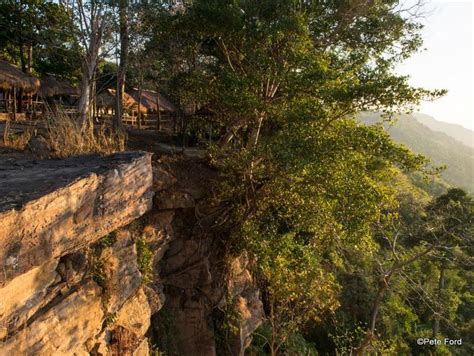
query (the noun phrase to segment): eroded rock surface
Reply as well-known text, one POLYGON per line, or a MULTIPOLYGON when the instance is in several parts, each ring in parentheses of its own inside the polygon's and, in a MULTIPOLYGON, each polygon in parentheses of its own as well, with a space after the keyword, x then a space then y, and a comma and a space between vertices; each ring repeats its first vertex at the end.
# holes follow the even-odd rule
POLYGON ((258 290, 249 271, 250 262, 246 256, 227 258, 223 246, 224 236, 212 229, 216 219, 215 208, 208 200, 212 193, 215 172, 197 158, 165 156, 151 164, 151 155, 139 153, 125 153, 106 158, 77 158, 63 161, 33 162, 0 162, 0 261, 5 272, 0 277, 0 354, 45 355, 149 355, 156 346, 169 355, 243 355, 251 340, 251 334, 261 324, 263 309, 258 290), (221 323, 231 324, 233 333, 221 334, 221 323), (17 169, 19 185, 14 182, 17 169), (34 185, 22 187, 27 181, 34 185), (81 162, 87 162, 86 167, 80 167, 81 162))
POLYGON ((90 156, 59 160, 33 161, 18 161, 0 160, 0 263, 4 271, 0 275, 0 287, 13 278, 50 260, 86 246, 110 232, 133 221, 150 209, 153 195, 151 188, 152 184, 151 155, 146 153, 133 152, 116 154, 106 157, 90 156))
POLYGON ((248 270, 249 261, 244 256, 233 260, 226 258, 223 243, 225 236, 220 234, 213 229, 215 216, 213 207, 208 198, 211 194, 214 185, 215 172, 198 161, 184 157, 182 160, 164 160, 153 170, 157 172, 166 171, 166 175, 155 176, 153 185, 156 192, 153 211, 153 217, 163 221, 165 216, 172 221, 166 228, 155 225, 156 231, 163 231, 171 237, 167 241, 164 255, 157 262, 155 268, 166 297, 164 307, 156 316, 153 326, 155 337, 160 345, 170 355, 242 355, 251 342, 251 334, 261 324, 264 314, 259 292, 248 270), (233 324, 234 334, 223 335, 216 319, 216 314, 226 314, 222 316, 221 323, 233 324), (229 317, 238 316, 232 320, 225 320, 229 317))
POLYGON ((106 157, 93 156, 51 161, 0 161, 0 262, 2 266, 0 277, 0 355, 115 355, 118 349, 132 355, 144 355, 148 353, 148 339, 145 335, 150 324, 152 308, 159 309, 164 302, 161 296, 148 289, 144 284, 136 243, 139 237, 134 229, 123 227, 140 217, 151 208, 153 196, 151 154, 135 152, 118 154, 106 157))

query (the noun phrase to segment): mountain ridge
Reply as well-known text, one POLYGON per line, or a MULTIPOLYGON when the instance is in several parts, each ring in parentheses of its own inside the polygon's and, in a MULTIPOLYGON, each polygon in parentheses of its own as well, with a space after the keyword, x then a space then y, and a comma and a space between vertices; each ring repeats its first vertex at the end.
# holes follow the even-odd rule
POLYGON ((416 120, 431 129, 431 130, 444 133, 462 143, 470 147, 474 148, 474 131, 471 130, 461 125, 457 124, 450 123, 438 120, 431 116, 426 114, 420 113, 412 114, 416 120))
POLYGON ((449 185, 463 188, 470 192, 474 192, 474 148, 463 143, 445 132, 434 130, 417 119, 415 115, 405 114, 400 115, 397 119, 392 122, 384 122, 379 113, 364 112, 359 115, 359 119, 362 123, 370 125, 381 123, 385 129, 396 142, 403 144, 415 152, 429 157, 434 165, 447 167, 440 175, 449 185))

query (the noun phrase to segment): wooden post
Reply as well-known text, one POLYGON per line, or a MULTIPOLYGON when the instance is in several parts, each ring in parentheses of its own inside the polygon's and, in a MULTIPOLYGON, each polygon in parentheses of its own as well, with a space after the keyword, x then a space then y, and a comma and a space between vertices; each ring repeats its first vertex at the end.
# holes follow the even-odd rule
POLYGON ((14 86, 13 89, 13 121, 16 121, 17 105, 17 97, 16 86, 14 86))
POLYGON ((141 108, 142 92, 142 85, 141 80, 139 84, 138 95, 138 126, 139 130, 141 128, 142 118, 141 108))
POLYGON ((10 111, 10 98, 11 94, 9 90, 7 92, 6 90, 5 97, 5 102, 6 112, 9 113, 10 111))
POLYGON ((3 136, 3 142, 5 146, 7 145, 8 137, 9 126, 10 122, 9 117, 7 117, 5 124, 3 136))
MULTIPOLYGON (((36 119, 36 104, 38 101, 38 93, 36 93, 36 99, 33 101, 32 106, 32 112, 33 110, 32 118, 33 120, 36 119)), ((44 114, 45 108, 44 110, 44 106, 42 109, 42 113, 44 114)))
POLYGON ((20 88, 18 94, 18 112, 21 113, 23 112, 23 99, 22 101, 23 95, 23 90, 24 89, 20 88))
POLYGON ((172 129, 173 133, 176 133, 177 129, 177 122, 178 116, 177 118, 177 113, 174 113, 173 116, 173 127, 172 129))
POLYGON ((159 93, 157 89, 156 105, 157 103, 157 130, 160 131, 161 129, 161 117, 160 102, 159 93))

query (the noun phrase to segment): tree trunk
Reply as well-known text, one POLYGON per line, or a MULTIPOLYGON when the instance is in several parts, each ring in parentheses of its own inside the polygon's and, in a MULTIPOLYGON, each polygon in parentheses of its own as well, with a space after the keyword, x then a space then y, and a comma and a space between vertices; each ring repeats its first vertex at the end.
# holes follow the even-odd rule
MULTIPOLYGON (((90 31, 88 38, 84 40, 85 44, 87 41, 87 47, 83 62, 82 69, 81 95, 79 99, 78 108, 79 114, 78 123, 82 131, 84 131, 90 115, 91 107, 91 102, 90 98, 91 92, 91 82, 92 84, 94 74, 96 70, 103 34, 107 20, 101 11, 94 11, 94 15, 89 19, 82 18, 82 21, 86 21, 89 23, 90 31)), ((84 8, 81 8, 82 12, 84 12, 84 8)), ((95 92, 91 94, 95 96, 95 92)))
MULTIPOLYGON (((79 99, 78 106, 79 117, 78 124, 83 130, 89 116, 90 106, 90 84, 91 80, 89 72, 87 68, 83 70, 81 85, 81 95, 79 99)), ((86 63, 84 66, 88 66, 86 63)))
MULTIPOLYGON (((438 300, 440 300, 442 291, 444 289, 445 285, 445 267, 441 266, 439 279, 438 290, 438 300)), ((437 310, 434 316, 434 320, 432 330, 432 338, 435 339, 439 332, 440 324, 439 310, 437 310)))
POLYGON ((142 117, 141 109, 142 93, 142 81, 140 77, 138 92, 138 111, 137 115, 138 119, 138 128, 142 128, 141 127, 142 121, 141 123, 142 117))
POLYGON ((438 245, 433 244, 421 252, 404 261, 403 262, 399 261, 393 264, 389 271, 384 274, 383 279, 379 283, 379 287, 373 304, 370 325, 363 340, 354 352, 354 355, 358 356, 364 355, 367 347, 371 342, 374 337, 378 312, 384 296, 389 286, 390 281, 394 274, 400 271, 403 267, 408 265, 428 254, 438 245))
POLYGON ((123 99, 125 86, 125 78, 127 66, 128 53, 129 37, 128 21, 127 14, 128 0, 119 0, 120 38, 120 61, 117 74, 117 82, 116 99, 115 108, 116 106, 114 121, 114 129, 118 130, 122 130, 123 103, 123 99))
POLYGON ((27 48, 27 66, 26 71, 29 75, 30 74, 32 73, 33 61, 33 47, 30 43, 27 48))
POLYGON ((247 143, 247 149, 251 150, 252 149, 256 148, 257 145, 260 132, 264 117, 262 114, 257 120, 256 126, 255 126, 251 129, 247 143))
MULTIPOLYGON (((156 104, 157 106, 157 123, 156 127, 159 132, 161 129, 161 116, 159 92, 157 88, 156 104)), ((173 118, 173 132, 175 132, 175 118, 173 118)))
POLYGON ((363 340, 357 349, 355 350, 354 355, 364 355, 366 349, 372 340, 374 336, 377 318, 379 309, 383 298, 389 286, 389 283, 395 271, 395 266, 384 277, 380 282, 376 297, 373 304, 371 317, 369 329, 366 334, 363 340))

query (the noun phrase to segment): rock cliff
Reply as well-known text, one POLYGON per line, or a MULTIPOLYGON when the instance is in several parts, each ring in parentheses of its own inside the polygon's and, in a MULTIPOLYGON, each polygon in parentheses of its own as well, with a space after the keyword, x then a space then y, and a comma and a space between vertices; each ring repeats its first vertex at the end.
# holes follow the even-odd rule
POLYGON ((147 355, 154 350, 163 350, 170 355, 208 355, 223 354, 242 355, 263 316, 262 302, 248 269, 250 263, 245 256, 229 256, 224 250, 225 232, 214 229, 212 195, 216 173, 199 159, 165 155, 153 162, 150 154, 133 152, 103 157, 90 156, 53 161, 0 161, 0 261, 3 265, 0 280, 0 354, 51 355, 147 355))

